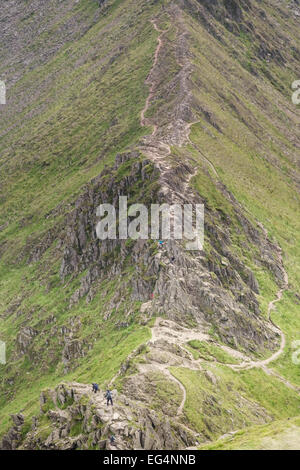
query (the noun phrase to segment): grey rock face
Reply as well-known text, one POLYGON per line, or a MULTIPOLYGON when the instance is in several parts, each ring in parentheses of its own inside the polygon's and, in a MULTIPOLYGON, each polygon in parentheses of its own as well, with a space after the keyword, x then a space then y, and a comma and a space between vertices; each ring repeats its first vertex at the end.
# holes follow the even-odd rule
MULTIPOLYGON (((232 221, 229 215, 206 208, 205 228, 210 249, 195 253, 186 252, 180 242, 169 240, 161 250, 156 241, 146 240, 129 241, 125 240, 114 240, 98 241, 95 231, 97 220, 96 211, 99 204, 109 202, 118 207, 119 195, 126 195, 134 201, 144 202, 147 207, 154 202, 173 204, 174 182, 181 188, 179 174, 185 170, 180 167, 170 171, 169 180, 163 183, 169 189, 162 195, 159 190, 158 169, 138 152, 131 152, 118 155, 113 168, 107 168, 97 177, 92 180, 74 203, 59 231, 56 257, 61 256, 60 278, 62 283, 67 283, 66 277, 75 278, 80 276, 79 288, 69 294, 68 302, 70 310, 83 298, 89 303, 100 289, 103 279, 118 279, 119 287, 99 315, 107 321, 122 304, 126 287, 126 317, 117 323, 116 328, 122 328, 129 324, 131 319, 131 306, 137 301, 143 302, 140 321, 146 323, 152 316, 160 314, 184 324, 202 323, 208 331, 211 327, 221 340, 234 347, 241 347, 248 351, 276 349, 279 339, 262 318, 257 297, 259 290, 254 274, 233 252, 231 246, 231 235, 232 221), (135 266, 132 274, 123 285, 122 273, 125 266, 135 266)), ((264 233, 247 220, 233 197, 223 185, 220 189, 233 206, 249 246, 255 245, 258 253, 256 263, 267 266, 275 275, 280 283, 284 275, 276 257, 276 246, 270 242, 264 233)), ((54 322, 50 335, 58 336, 57 360, 61 360, 65 373, 75 369, 79 361, 93 345, 84 343, 80 338, 80 325, 63 325, 61 332, 54 322)), ((41 325, 37 327, 22 326, 17 338, 17 355, 31 354, 36 362, 39 356, 35 351, 35 337, 42 333, 41 325)), ((181 195, 181 203, 204 203, 200 196, 190 191, 186 196, 181 195)), ((45 347, 49 348, 50 340, 46 338, 45 347)), ((51 241, 52 233, 45 238, 51 241)))
MULTIPOLYGON (((264 349, 267 336, 270 349, 276 346, 277 338, 260 317, 259 303, 255 295, 259 293, 258 283, 253 273, 231 250, 230 217, 206 208, 206 229, 212 248, 210 254, 204 252, 194 255, 185 251, 180 243, 171 240, 166 243, 163 249, 158 250, 157 243, 144 240, 139 240, 128 244, 123 240, 106 240, 101 242, 96 238, 95 228, 97 223, 96 210, 100 203, 112 203, 117 208, 119 195, 132 196, 132 188, 135 184, 136 199, 148 205, 154 202, 164 202, 173 203, 173 199, 167 200, 174 192, 172 185, 177 176, 170 173, 170 181, 163 183, 171 188, 164 196, 157 192, 155 181, 157 174, 148 160, 141 160, 138 152, 118 154, 112 173, 105 170, 87 186, 86 191, 76 200, 74 209, 67 217, 64 231, 61 237, 64 251, 60 274, 63 281, 67 275, 77 275, 87 269, 87 273, 81 278, 80 287, 71 296, 69 305, 71 309, 83 296, 89 302, 93 297, 93 288, 106 272, 106 276, 120 276, 124 261, 129 258, 131 264, 135 266, 135 271, 130 281, 132 301, 141 301, 145 303, 154 298, 147 310, 148 317, 156 313, 166 314, 169 318, 184 322, 191 318, 213 324, 221 339, 231 345, 239 345, 248 350, 264 349), (145 195, 146 186, 153 187, 149 195, 145 195)), ((273 272, 277 272, 278 278, 282 277, 275 254, 277 249, 266 239, 265 235, 252 226, 242 213, 239 204, 223 185, 220 189, 233 206, 244 230, 250 244, 255 244, 261 252, 259 263, 267 265, 273 272)), ((189 193, 187 202, 182 196, 182 203, 186 202, 202 203, 201 197, 195 194, 189 193)), ((118 306, 117 296, 104 314, 104 318, 109 318, 111 311, 118 306)))
POLYGON ((29 347, 33 341, 34 337, 39 333, 36 330, 31 327, 25 327, 23 328, 22 328, 18 335, 17 340, 17 344, 18 352, 22 355, 23 355, 27 352, 29 347))
POLYGON ((62 357, 62 361, 65 366, 65 374, 69 370, 69 366, 72 365, 72 361, 77 358, 82 357, 85 355, 82 344, 79 340, 75 339, 73 340, 67 340, 67 341, 63 350, 62 357))
POLYGON ((13 426, 0 442, 0 450, 16 450, 22 439, 21 433, 23 425, 24 425, 24 416, 20 413, 15 415, 11 415, 11 418, 13 422, 13 426))
MULTIPOLYGON (((48 436, 43 438, 39 432, 40 417, 35 418, 36 425, 27 434, 25 439, 22 443, 22 449, 66 450, 71 449, 111 449, 109 437, 113 434, 116 438, 115 449, 141 449, 152 450, 165 448, 170 449, 178 449, 196 442, 194 435, 178 423, 174 423, 167 418, 162 418, 157 412, 133 405, 126 397, 118 396, 116 391, 112 391, 115 404, 113 408, 107 407, 102 392, 95 396, 91 394, 90 387, 79 384, 61 385, 47 395, 41 394, 41 411, 42 415, 46 414, 49 424, 48 436), (74 437, 74 425, 79 433, 74 437), (47 411, 43 411, 48 409, 48 405, 52 408, 47 411), (62 411, 61 406, 66 407, 62 411)), ((3 440, 0 449, 16 447, 17 449, 20 425, 14 426, 3 440)))

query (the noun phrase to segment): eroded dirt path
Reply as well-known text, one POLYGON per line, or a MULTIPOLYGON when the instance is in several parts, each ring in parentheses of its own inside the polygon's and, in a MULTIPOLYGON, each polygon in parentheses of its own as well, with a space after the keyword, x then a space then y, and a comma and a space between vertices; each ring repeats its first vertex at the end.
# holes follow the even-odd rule
MULTIPOLYGON (((231 364, 229 365, 232 369, 237 371, 244 370, 249 370, 255 368, 261 368, 269 375, 274 375, 288 387, 299 392, 299 388, 293 385, 278 373, 266 367, 278 359, 284 351, 286 344, 286 338, 284 333, 279 326, 274 323, 271 317, 271 314, 274 309, 276 304, 281 301, 284 293, 288 288, 289 281, 288 274, 284 267, 281 248, 277 245, 278 259, 278 263, 282 270, 283 276, 283 284, 276 294, 276 297, 268 304, 267 316, 273 330, 279 334, 281 338, 280 348, 268 358, 263 360, 255 361, 248 357, 239 364, 231 364)), ((221 182, 218 172, 215 166, 191 140, 188 135, 188 141, 190 145, 192 145, 212 171, 213 175, 221 182)), ((268 237, 268 233, 265 227, 259 221, 258 224, 264 233, 266 240, 268 237)), ((195 124, 198 122, 193 122, 190 126, 195 124)))
MULTIPOLYGON (((137 364, 138 373, 146 375, 155 372, 163 373, 167 379, 177 384, 182 393, 182 398, 174 418, 180 419, 183 412, 187 397, 186 387, 171 373, 169 368, 173 365, 183 367, 197 371, 202 370, 200 362, 194 360, 192 354, 184 348, 187 342, 195 339, 201 341, 208 340, 209 336, 205 334, 199 329, 192 330, 179 325, 176 322, 157 317, 154 325, 151 329, 151 338, 147 344, 149 351, 145 358, 145 362, 137 364)), ((199 434, 182 423, 179 424, 196 437, 199 434)))
MULTIPOLYGON (((273 330, 279 334, 281 338, 280 348, 268 358, 263 360, 255 361, 248 357, 239 364, 228 364, 232 369, 237 371, 248 370, 255 368, 261 368, 266 374, 274 376, 287 386, 289 388, 299 392, 299 388, 290 383, 290 382, 275 371, 267 367, 271 363, 276 361, 283 353, 286 345, 286 338, 284 333, 280 328, 280 327, 273 322, 271 314, 274 309, 276 304, 281 301, 284 293, 288 288, 289 281, 288 274, 284 267, 281 248, 277 245, 278 259, 278 263, 281 267, 283 274, 283 286, 278 291, 275 298, 268 304, 267 316, 273 330)), ((214 165, 192 141, 188 138, 189 142, 199 153, 204 161, 211 169, 215 177, 221 182, 218 173, 214 165)), ((264 233, 267 240, 268 237, 268 233, 265 227, 258 221, 258 224, 264 233)), ((190 125, 196 124, 195 122, 190 125)))
MULTIPOLYGON (((204 341, 210 338, 200 330, 191 330, 178 325, 177 323, 157 317, 154 325, 151 330, 152 336, 147 345, 153 348, 157 347, 163 355, 164 346, 169 355, 169 360, 175 365, 180 365, 188 368, 192 370, 202 370, 199 362, 194 360, 192 354, 185 349, 185 346, 188 341, 195 340, 204 341), (185 352, 184 357, 176 357, 176 353, 168 351, 168 346, 180 348, 185 352)), ((138 368, 140 372, 145 373, 155 370, 157 370, 165 374, 170 380, 175 382, 181 389, 183 397, 180 405, 177 411, 177 417, 182 414, 186 400, 187 395, 185 387, 177 378, 173 376, 169 369, 171 364, 168 362, 156 362, 152 361, 145 364, 139 364, 138 368)), ((160 358, 158 354, 156 358, 160 358)))
MULTIPOLYGON (((153 126, 152 134, 145 136, 142 140, 140 148, 144 155, 152 161, 159 170, 161 187, 163 192, 168 193, 169 174, 172 169, 172 162, 171 147, 174 143, 180 147, 186 143, 190 130, 191 124, 182 120, 180 116, 180 109, 175 112, 167 129, 162 130, 159 124, 152 118, 147 118, 146 115, 151 106, 153 100, 160 84, 160 56, 166 40, 165 37, 170 29, 163 30, 158 27, 157 20, 153 19, 151 22, 156 31, 159 33, 158 42, 154 55, 153 65, 146 81, 149 87, 149 93, 146 99, 145 105, 140 116, 140 122, 141 126, 153 126)), ((190 91, 187 83, 191 72, 191 68, 189 62, 183 53, 183 58, 177 57, 177 63, 181 69, 177 75, 178 86, 184 102, 190 100, 190 91)), ((197 168, 191 168, 187 166, 188 170, 182 178, 182 186, 178 192, 172 192, 172 199, 177 202, 183 198, 189 187, 191 179, 197 172, 197 168)), ((179 32, 179 25, 176 27, 179 32)), ((179 21, 178 16, 175 21, 179 21)), ((185 107, 186 103, 181 105, 185 107)))
MULTIPOLYGON (((186 343, 194 339, 201 341, 212 341, 209 337, 200 331, 194 331, 186 329, 173 322, 158 317, 152 329, 152 338, 147 345, 151 348, 146 363, 138 365, 139 374, 147 374, 156 370, 164 374, 168 379, 176 383, 182 392, 182 400, 177 411, 177 418, 181 415, 185 405, 187 394, 184 386, 170 371, 171 366, 186 367, 191 370, 201 370, 202 359, 195 360, 192 355, 186 348, 186 343), (172 351, 172 346, 176 346, 183 352, 181 357, 172 351), (162 356, 166 356, 163 360, 162 356)), ((155 51, 153 65, 146 82, 149 86, 149 93, 142 111, 140 121, 142 126, 153 126, 153 131, 151 135, 144 138, 142 143, 141 150, 159 169, 163 187, 171 167, 171 147, 174 142, 174 135, 162 135, 159 125, 151 120, 146 118, 146 114, 149 110, 157 89, 158 83, 154 77, 159 75, 159 63, 161 51, 164 46, 164 37, 169 30, 161 30, 158 26, 156 20, 152 20, 152 25, 159 34, 157 47, 155 51)), ((300 391, 276 372, 266 367, 278 359, 283 352, 286 344, 285 335, 277 325, 272 321, 271 313, 275 306, 282 299, 283 293, 288 289, 288 275, 284 268, 281 250, 278 246, 278 262, 282 269, 284 276, 283 286, 278 291, 275 298, 268 305, 268 318, 273 328, 281 337, 280 349, 266 359, 257 361, 228 347, 217 345, 241 363, 236 364, 224 364, 234 370, 239 371, 260 368, 268 375, 274 375, 288 387, 300 391)), ((179 127, 175 138, 176 144, 180 147, 188 143, 192 145, 212 172, 216 179, 221 182, 216 167, 190 139, 191 127, 199 121, 193 121, 189 123, 178 121, 170 123, 170 127, 179 127)), ((191 69, 183 53, 183 58, 177 58, 178 65, 183 69, 179 74, 181 82, 181 87, 184 93, 189 94, 187 82, 191 69)), ((192 168, 185 176, 180 196, 187 196, 191 179, 197 174, 198 168, 192 168)), ((267 240, 268 234, 265 228, 260 223, 267 240)), ((178 19, 177 28, 179 32, 180 19, 178 19)))
POLYGON ((282 251, 278 246, 278 259, 283 271, 284 275, 284 281, 283 286, 277 293, 275 298, 269 303, 268 308, 268 319, 272 326, 274 331, 278 332, 281 338, 281 342, 280 347, 273 355, 266 359, 258 361, 251 360, 246 362, 243 362, 237 365, 231 365, 232 369, 238 371, 245 370, 249 370, 255 368, 260 368, 268 375, 274 376, 287 386, 289 388, 295 391, 300 392, 300 388, 296 386, 291 383, 277 372, 267 367, 270 364, 275 361, 281 356, 284 351, 286 344, 286 338, 284 333, 273 321, 271 317, 271 313, 274 308, 276 303, 280 302, 282 298, 284 293, 288 288, 289 281, 287 272, 284 268, 282 257, 282 251))
MULTIPOLYGON (((156 31, 160 33, 160 35, 158 38, 158 43, 157 47, 155 51, 154 60, 152 68, 146 81, 150 86, 149 94, 146 100, 145 106, 141 112, 140 123, 142 127, 146 126, 148 121, 145 116, 150 107, 151 101, 155 94, 155 82, 151 80, 151 76, 157 65, 159 57, 159 54, 163 44, 163 35, 169 30, 163 30, 159 29, 155 20, 151 20, 151 24, 152 23, 156 31)), ((152 134, 153 137, 156 134, 157 130, 157 125, 153 125, 154 128, 152 134)))

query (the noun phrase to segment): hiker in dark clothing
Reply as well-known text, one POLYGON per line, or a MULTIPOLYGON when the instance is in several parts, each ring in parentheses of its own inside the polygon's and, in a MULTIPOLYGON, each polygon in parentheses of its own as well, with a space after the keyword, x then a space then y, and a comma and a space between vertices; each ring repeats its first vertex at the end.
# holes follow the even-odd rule
POLYGON ((105 396, 105 397, 107 400, 107 407, 110 403, 113 407, 113 404, 112 395, 110 390, 107 390, 105 396))
POLYGON ((99 389, 98 384, 94 383, 92 385, 92 392, 97 393, 99 389))

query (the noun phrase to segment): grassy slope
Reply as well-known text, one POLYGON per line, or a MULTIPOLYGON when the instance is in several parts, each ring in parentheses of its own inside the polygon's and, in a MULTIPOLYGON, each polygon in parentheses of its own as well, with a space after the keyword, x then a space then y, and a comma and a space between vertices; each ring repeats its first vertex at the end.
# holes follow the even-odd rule
MULTIPOLYGON (((9 222, 9 226, 0 233, 1 241, 6 243, 0 266, 0 305, 2 313, 19 298, 24 299, 18 316, 6 316, 1 321, 1 339, 7 342, 7 366, 1 366, 1 433, 9 426, 9 413, 25 407, 30 414, 36 409, 40 390, 64 380, 103 381, 110 379, 117 371, 121 363, 134 348, 149 338, 149 330, 133 323, 127 329, 117 330, 113 325, 122 318, 123 310, 114 313, 113 322, 104 322, 102 311, 117 287, 113 279, 103 282, 101 291, 88 306, 83 299, 71 312, 68 307, 69 297, 79 285, 79 278, 63 287, 58 276, 60 262, 55 255, 55 246, 51 247, 40 262, 29 266, 24 260, 16 265, 16 257, 30 236, 38 240, 41 234, 60 220, 63 216, 46 218, 45 215, 62 202, 62 215, 68 210, 68 202, 73 201, 84 183, 100 173, 105 164, 113 163, 116 153, 127 148, 147 131, 139 127, 139 114, 144 104, 148 90, 144 82, 151 67, 156 43, 156 34, 148 20, 160 5, 151 6, 142 1, 113 1, 104 15, 78 40, 65 45, 49 62, 27 73, 9 90, 8 107, 12 96, 24 97, 24 89, 30 98, 22 113, 7 117, 11 125, 13 118, 18 125, 0 140, 1 162, 1 223, 9 222), (62 327, 74 318, 82 321, 79 339, 89 341, 95 337, 94 351, 88 353, 74 374, 64 375, 62 364, 57 368, 59 338, 51 336, 51 326, 43 327, 45 335, 50 334, 50 342, 46 347, 44 336, 35 346, 41 355, 39 365, 27 356, 16 359, 14 353, 16 336, 21 326, 25 324, 39 329, 51 311, 58 319, 58 327, 62 327), (47 292, 46 283, 51 282, 51 290, 47 292), (33 110, 32 119, 25 118, 33 110), (40 90, 35 98, 34 90, 40 90)), ((81 0, 68 15, 82 11, 93 19, 97 6, 92 0, 81 0)), ((130 276, 129 270, 123 277, 130 276)), ((9 122, 3 122, 4 129, 9 122)))
MULTIPOLYGON (((43 220, 45 215, 61 202, 67 203, 87 180, 98 174, 105 164, 112 162, 117 152, 127 147, 146 131, 139 127, 139 112, 143 105, 147 91, 144 81, 149 71, 156 39, 147 22, 150 13, 142 2, 134 9, 130 2, 112 2, 114 7, 79 40, 64 46, 55 57, 43 66, 28 72, 9 90, 8 103, 11 96, 20 96, 20 100, 26 95, 30 96, 28 106, 10 122, 2 125, 19 123, 14 129, 1 139, 2 206, 0 223, 10 222, 9 228, 1 233, 1 239, 13 237, 17 250, 28 235, 28 229, 17 233, 14 223, 21 218, 30 218, 32 231, 44 229, 51 223, 43 220), (140 18, 139 28, 135 27, 132 22, 135 14, 140 18), (25 118, 31 111, 35 111, 31 119, 25 118), (40 90, 37 99, 33 93, 36 89, 40 90), (46 101, 47 107, 42 106, 46 101)), ((82 8, 92 2, 82 1, 82 8)))
MULTIPOLYGON (((268 231, 270 237, 276 240, 282 248, 284 264, 289 276, 289 290, 272 315, 273 320, 281 326, 288 338, 285 354, 273 365, 281 373, 295 383, 299 383, 300 377, 299 366, 292 363, 291 356, 291 342, 300 338, 300 328, 299 301, 294 294, 300 293, 300 271, 297 261, 300 257, 300 196, 294 175, 299 178, 299 170, 297 164, 299 153, 295 143, 298 137, 299 114, 296 106, 291 103, 291 84, 295 76, 300 70, 299 63, 292 58, 284 66, 255 59, 255 41, 251 41, 252 65, 259 73, 264 65, 276 82, 276 86, 261 73, 257 76, 250 74, 244 60, 246 51, 250 46, 242 34, 237 38, 223 28, 222 34, 227 47, 220 48, 219 43, 211 38, 204 29, 189 18, 190 31, 192 36, 195 69, 194 78, 195 92, 202 107, 210 111, 214 121, 220 128, 220 132, 200 115, 200 122, 192 127, 191 140, 216 169, 221 180, 245 208, 247 217, 261 221, 268 231), (232 60, 232 43, 239 60, 232 60), (214 82, 214 87, 202 85, 214 82), (235 105, 235 113, 231 112, 235 105)), ((254 272, 259 282, 261 293, 260 297, 262 313, 266 314, 268 302, 275 297, 278 287, 265 268, 254 263, 255 252, 244 253, 241 249, 243 240, 235 233, 232 238, 237 251, 254 272)), ((228 212, 227 202, 219 195, 213 183, 217 179, 209 166, 203 159, 201 154, 190 148, 195 159, 210 171, 212 181, 202 171, 194 179, 194 185, 208 200, 210 205, 220 208, 228 212)), ((299 48, 299 36, 296 32, 296 24, 291 19, 289 24, 283 21, 270 2, 263 2, 267 12, 277 21, 282 31, 286 33, 288 28, 296 33, 291 38, 299 48)), ((260 18, 246 18, 254 22, 257 31, 263 31, 263 26, 260 18)))
MULTIPOLYGON (((268 271, 255 263, 255 251, 250 247, 248 254, 242 247, 246 240, 239 234, 238 224, 215 184, 221 180, 244 207, 248 218, 262 222, 269 232, 269 236, 277 241, 283 249, 284 264, 289 276, 289 289, 272 314, 272 319, 286 332, 287 344, 283 355, 270 366, 297 386, 300 382, 299 365, 293 363, 291 341, 299 339, 300 331, 299 300, 295 295, 300 292, 300 271, 296 260, 300 258, 299 227, 300 215, 300 196, 294 175, 300 175, 297 167, 298 149, 293 143, 297 138, 297 121, 297 108, 292 106, 290 86, 294 78, 293 67, 299 70, 299 64, 289 63, 283 68, 275 64, 262 64, 252 58, 251 67, 266 67, 277 80, 276 88, 263 74, 255 76, 248 71, 248 64, 232 59, 229 45, 227 53, 206 31, 188 17, 192 39, 195 69, 194 78, 195 93, 202 108, 211 112, 210 122, 199 113, 199 123, 193 125, 190 137, 195 147, 190 146, 189 150, 203 168, 193 180, 194 187, 206 198, 207 204, 230 215, 237 226, 232 233, 232 240, 235 251, 254 272, 259 283, 262 314, 266 315, 268 303, 275 297, 278 287, 268 271), (212 163, 217 172, 217 177, 208 161, 212 163), (206 85, 214 82, 214 87, 206 85)), ((299 448, 299 419, 277 421, 299 415, 299 399, 297 393, 289 390, 275 378, 268 377, 261 369, 236 373, 223 366, 211 366, 207 362, 205 367, 213 371, 218 380, 217 386, 212 386, 203 374, 185 369, 172 369, 173 373, 184 385, 188 391, 184 414, 200 433, 207 429, 207 419, 211 420, 209 438, 214 439, 223 430, 236 431, 243 420, 248 426, 253 418, 248 416, 246 408, 239 409, 227 389, 241 392, 244 397, 264 407, 275 422, 269 425, 240 431, 234 436, 204 447, 204 449, 234 449, 299 448), (220 413, 208 415, 205 399, 211 391, 220 413), (230 425, 226 412, 229 408, 234 424, 230 425)), ((243 58, 244 36, 237 38, 223 28, 222 37, 228 45, 234 43, 235 51, 243 58)), ((194 354, 208 360, 207 347, 199 343, 194 354)), ((285 30, 287 25, 282 23, 273 9, 269 8, 269 13, 275 16, 285 30)), ((220 352, 209 351, 220 362, 220 352)), ((254 45, 247 42, 247 46, 254 50, 254 45)), ((261 24, 256 24, 257 30, 261 28, 261 24)))
POLYGON ((201 450, 299 450, 300 432, 300 420, 299 417, 296 418, 278 421, 267 425, 253 427, 239 431, 233 436, 228 436, 223 439, 211 444, 200 447, 201 450))
MULTIPOLYGON (((12 355, 15 344, 8 343, 9 362, 2 380, 2 390, 0 434, 9 426, 8 414, 25 407, 28 415, 37 411, 39 390, 65 380, 88 382, 96 379, 101 383, 111 378, 130 351, 149 337, 149 330, 134 323, 127 329, 118 331, 102 319, 100 312, 109 303, 112 292, 119 288, 109 279, 94 300, 87 306, 83 299, 72 311, 68 311, 68 299, 79 283, 77 278, 63 290, 58 277, 59 265, 50 248, 42 262, 29 266, 23 262, 15 266, 15 259, 27 237, 33 233, 35 238, 57 222, 57 218, 45 216, 61 202, 64 212, 86 181, 99 173, 104 165, 112 162, 117 151, 125 149, 147 131, 139 127, 139 115, 148 92, 144 81, 151 67, 157 36, 148 21, 160 6, 126 0, 109 2, 113 5, 79 40, 68 43, 47 63, 25 74, 10 91, 22 99, 25 91, 31 97, 22 113, 13 115, 18 125, 0 141, 1 161, 1 184, 4 190, 1 197, 1 224, 9 221, 8 227, 0 233, 0 243, 7 242, 1 261, 0 274, 1 291, 0 304, 2 313, 22 294, 25 298, 20 316, 1 320, 1 336, 13 339, 26 318, 30 318, 29 324, 35 326, 52 311, 59 319, 59 326, 63 326, 72 317, 82 320, 81 339, 87 339, 101 331, 101 336, 75 372, 64 375, 62 365, 57 366, 57 338, 51 338, 47 357, 43 356, 44 344, 40 344, 41 368, 33 368, 28 357, 14 360, 12 355), (46 292, 44 281, 49 280, 54 284, 50 292, 46 292), (120 43, 125 44, 124 51, 119 50, 120 43), (41 90, 35 98, 34 89, 41 90), (33 111, 33 117, 24 119, 33 111)), ((249 100, 247 87, 254 80, 247 69, 247 65, 233 59, 194 21, 185 17, 193 38, 192 44, 196 69, 194 80, 196 98, 213 112, 223 131, 222 136, 200 116, 200 123, 192 127, 191 139, 215 165, 222 180, 251 213, 265 224, 284 249, 285 261, 291 280, 291 291, 284 298, 273 318, 280 323, 287 334, 289 343, 284 356, 277 361, 278 370, 296 384, 300 368, 293 365, 290 356, 290 342, 300 331, 299 311, 294 296, 300 285, 299 272, 295 263, 299 228, 299 196, 288 173, 295 168, 283 151, 295 152, 287 131, 290 122, 283 113, 283 106, 292 107, 288 102, 288 83, 292 82, 292 71, 275 70, 281 82, 285 84, 285 96, 281 96, 266 79, 254 79, 259 91, 256 101, 249 100), (246 116, 234 115, 229 105, 233 88, 246 106, 246 116), (256 102, 266 94, 270 106, 265 113, 256 102), (256 125, 250 130, 242 121, 241 117, 248 118, 255 115, 256 125), (280 171, 268 159, 270 155, 280 159, 280 171), (225 69, 233 71, 231 77, 224 76, 225 69), (256 135, 261 126, 267 135, 256 135), (198 77, 205 85, 199 88, 198 77), (225 104, 221 95, 229 97, 225 104)), ((213 371, 224 383, 217 392, 217 400, 227 392, 229 382, 251 400, 259 402, 273 418, 280 419, 296 415, 299 411, 297 396, 274 379, 267 377, 259 370, 237 374, 222 366, 213 371)), ((185 413, 197 430, 203 430, 202 415, 199 405, 212 386, 195 372, 179 369, 172 372, 187 386, 188 396, 185 413)), ((278 287, 264 268, 257 269, 250 252, 246 263, 254 269, 260 283, 262 311, 266 311, 267 302, 273 297, 278 287)), ((201 172, 193 183, 213 206, 227 204, 215 189, 211 179, 201 172)), ((233 407, 237 426, 250 425, 253 419, 247 412, 242 413, 229 395, 222 408, 233 407)), ((210 437, 215 438, 228 426, 229 418, 222 415, 216 419, 210 437)), ((91 0, 83 0, 73 8, 93 17, 96 7, 91 0)), ((249 42, 242 35, 239 44, 242 56, 248 57, 249 42)), ((190 154, 205 166, 198 153, 190 146, 190 154)), ((234 242, 241 256, 247 256, 238 249, 241 240, 237 237, 234 242)), ((122 311, 114 315, 114 322, 122 318, 122 311)), ((231 35, 224 30, 224 35, 230 43, 231 35)))
POLYGON ((299 399, 297 393, 288 389, 275 378, 267 376, 262 370, 254 370, 237 373, 224 365, 214 365, 207 363, 203 363, 204 370, 212 371, 216 379, 216 383, 212 383, 202 371, 198 372, 182 368, 172 368, 172 372, 183 384, 187 391, 187 400, 185 405, 184 412, 188 420, 200 433, 204 433, 206 437, 213 440, 224 433, 234 431, 254 423, 261 424, 265 421, 282 419, 296 416, 299 412, 299 399), (243 396, 243 403, 238 395, 243 396))

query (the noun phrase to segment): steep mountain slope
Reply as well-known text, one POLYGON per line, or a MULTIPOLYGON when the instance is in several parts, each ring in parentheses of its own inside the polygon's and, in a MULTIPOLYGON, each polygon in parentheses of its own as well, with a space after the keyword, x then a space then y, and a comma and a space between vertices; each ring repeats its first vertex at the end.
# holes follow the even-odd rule
POLYGON ((5 27, 1 48, 0 77, 6 81, 8 92, 7 105, 1 107, 0 153, 1 191, 0 248, 1 263, 0 339, 7 342, 7 365, 1 365, 0 431, 3 436, 10 426, 9 414, 21 411, 2 443, 2 448, 106 448, 109 434, 116 434, 119 448, 181 448, 197 445, 245 427, 299 415, 299 366, 292 361, 292 342, 300 337, 299 211, 300 161, 299 108, 291 102, 291 83, 300 76, 299 6, 297 1, 183 1, 107 0, 30 1, 18 9, 16 0, 9 0, 0 15, 5 27), (130 203, 205 203, 205 243, 202 251, 185 251, 183 243, 171 239, 161 248, 152 240, 99 242, 95 232, 97 207, 102 201, 117 204, 119 195, 127 195, 130 203), (90 381, 118 389, 115 412, 105 410, 105 401, 90 394, 90 381), (43 389, 40 412, 37 398, 43 389))

